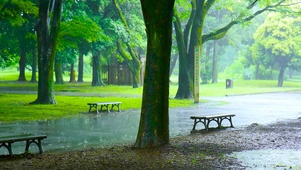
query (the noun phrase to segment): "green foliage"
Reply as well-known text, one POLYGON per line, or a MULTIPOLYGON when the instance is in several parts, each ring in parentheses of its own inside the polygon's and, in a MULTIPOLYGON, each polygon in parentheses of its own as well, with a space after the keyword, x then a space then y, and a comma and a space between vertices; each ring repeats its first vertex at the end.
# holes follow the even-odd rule
POLYGON ((83 13, 83 14, 79 16, 75 16, 67 21, 61 23, 61 27, 59 35, 59 50, 62 50, 67 48, 68 47, 76 48, 76 47, 81 45, 81 41, 85 40, 86 41, 90 43, 91 42, 101 41, 103 42, 110 41, 109 37, 105 35, 103 31, 99 26, 98 24, 91 20, 88 16, 83 13))
POLYGON ((32 15, 35 17, 37 17, 38 12, 38 8, 37 7, 34 3, 29 0, 5 0, 1 0, 0 3, 0 13, 1 11, 0 17, 0 21, 3 20, 9 21, 11 25, 16 26, 20 26, 24 23, 28 21, 27 19, 22 16, 25 15, 32 15))
MULTIPOLYGON (((265 21, 255 32, 254 37, 255 43, 251 46, 253 64, 258 66, 256 67, 261 69, 257 71, 260 73, 257 78, 271 78, 275 77, 273 69, 283 70, 288 67, 294 70, 299 70, 299 66, 301 66, 301 47, 299 42, 301 42, 301 18, 295 15, 289 14, 283 14, 274 12, 269 14, 265 21), (270 74, 266 74, 268 70, 270 70, 270 74)), ((279 83, 283 77, 279 70, 279 83)))
POLYGON ((255 34, 254 33, 254 38, 256 42, 263 46, 265 50, 276 56, 287 57, 294 55, 301 56, 301 45, 297 42, 301 42, 301 35, 300 31, 301 29, 300 24, 301 26, 301 21, 300 17, 284 16, 279 13, 271 13, 267 18, 264 24, 258 28, 255 34))

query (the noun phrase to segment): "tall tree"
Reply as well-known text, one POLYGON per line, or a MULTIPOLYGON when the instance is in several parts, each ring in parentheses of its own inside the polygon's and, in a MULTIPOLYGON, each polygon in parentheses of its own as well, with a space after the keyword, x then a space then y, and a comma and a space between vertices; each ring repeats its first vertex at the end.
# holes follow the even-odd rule
POLYGON ((147 40, 147 54, 145 76, 143 90, 143 96, 141 114, 139 129, 135 145, 137 147, 150 147, 164 145, 169 143, 169 118, 168 114, 169 102, 169 70, 172 39, 172 23, 174 0, 141 0, 141 4, 146 28, 147 40))
POLYGON ((260 64, 264 64, 264 61, 271 61, 268 63, 277 63, 279 70, 277 87, 281 87, 283 84, 285 70, 288 66, 296 64, 300 65, 301 55, 301 47, 299 43, 301 40, 301 21, 300 16, 285 15, 278 13, 271 13, 266 19, 264 23, 257 29, 254 35, 255 43, 252 48, 252 52, 254 56, 254 60, 259 59, 260 64))
POLYGON ((56 104, 54 97, 53 79, 54 63, 57 43, 57 39, 59 31, 61 15, 62 7, 62 0, 39 0, 39 17, 38 22, 36 26, 37 35, 38 39, 38 68, 39 72, 38 83, 38 95, 36 100, 31 103, 38 104, 56 104))

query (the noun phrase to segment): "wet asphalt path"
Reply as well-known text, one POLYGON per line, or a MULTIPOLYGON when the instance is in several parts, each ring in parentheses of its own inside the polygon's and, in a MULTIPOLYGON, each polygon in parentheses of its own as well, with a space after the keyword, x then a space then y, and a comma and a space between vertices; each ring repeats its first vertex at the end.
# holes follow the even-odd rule
POLYGON ((263 124, 267 124, 285 120, 290 119, 296 119, 301 117, 301 92, 294 91, 290 92, 268 93, 261 94, 243 95, 237 95, 221 97, 205 97, 203 98, 212 101, 207 104, 196 104, 195 106, 188 108, 184 108, 183 110, 176 108, 170 110, 171 119, 174 115, 178 115, 182 121, 187 121, 187 124, 192 124, 192 120, 187 119, 191 116, 197 116, 224 113, 235 113, 236 115, 233 119, 234 126, 237 128, 247 126, 253 123, 263 124))

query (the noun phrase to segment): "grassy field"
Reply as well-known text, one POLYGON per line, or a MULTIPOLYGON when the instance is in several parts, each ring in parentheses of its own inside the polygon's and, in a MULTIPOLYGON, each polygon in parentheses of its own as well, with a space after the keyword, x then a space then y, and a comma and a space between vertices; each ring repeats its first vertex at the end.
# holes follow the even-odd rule
MULTIPOLYGON (((68 83, 61 85, 55 85, 55 92, 71 92, 75 95, 73 96, 56 95, 55 98, 58 104, 54 105, 30 105, 29 103, 35 100, 37 96, 36 94, 6 94, 0 93, 0 123, 5 123, 15 121, 28 121, 52 119, 71 116, 75 116, 81 113, 87 113, 88 107, 85 103, 100 101, 122 101, 121 110, 140 109, 142 100, 141 97, 143 88, 141 87, 133 89, 131 86, 120 86, 112 85, 97 87, 92 87, 87 78, 85 83, 68 83), (99 95, 104 97, 95 97, 99 95)), ((289 80, 285 81, 283 87, 276 87, 277 81, 258 80, 258 81, 234 81, 233 88, 227 89, 225 87, 225 82, 213 84, 200 85, 200 97, 211 96, 220 96, 240 94, 245 94, 269 92, 290 91, 301 91, 301 81, 298 77, 297 79, 289 80)), ((36 92, 37 90, 37 83, 23 82, 17 82, 18 75, 16 71, 2 71, 0 74, 0 92, 9 91, 27 91, 36 92)), ((173 99, 176 93, 178 88, 176 83, 170 83, 170 107, 184 107, 193 106, 193 100, 179 100, 173 99)), ((30 73, 27 73, 27 80, 30 80, 30 73)), ((202 103, 207 101, 201 100, 202 103)))

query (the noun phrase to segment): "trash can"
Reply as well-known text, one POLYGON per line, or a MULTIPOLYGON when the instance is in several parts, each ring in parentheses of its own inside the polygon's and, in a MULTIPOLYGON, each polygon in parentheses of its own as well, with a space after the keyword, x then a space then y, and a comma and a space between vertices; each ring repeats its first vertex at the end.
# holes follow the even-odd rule
POLYGON ((231 79, 226 79, 226 89, 234 87, 233 86, 233 80, 231 79))

